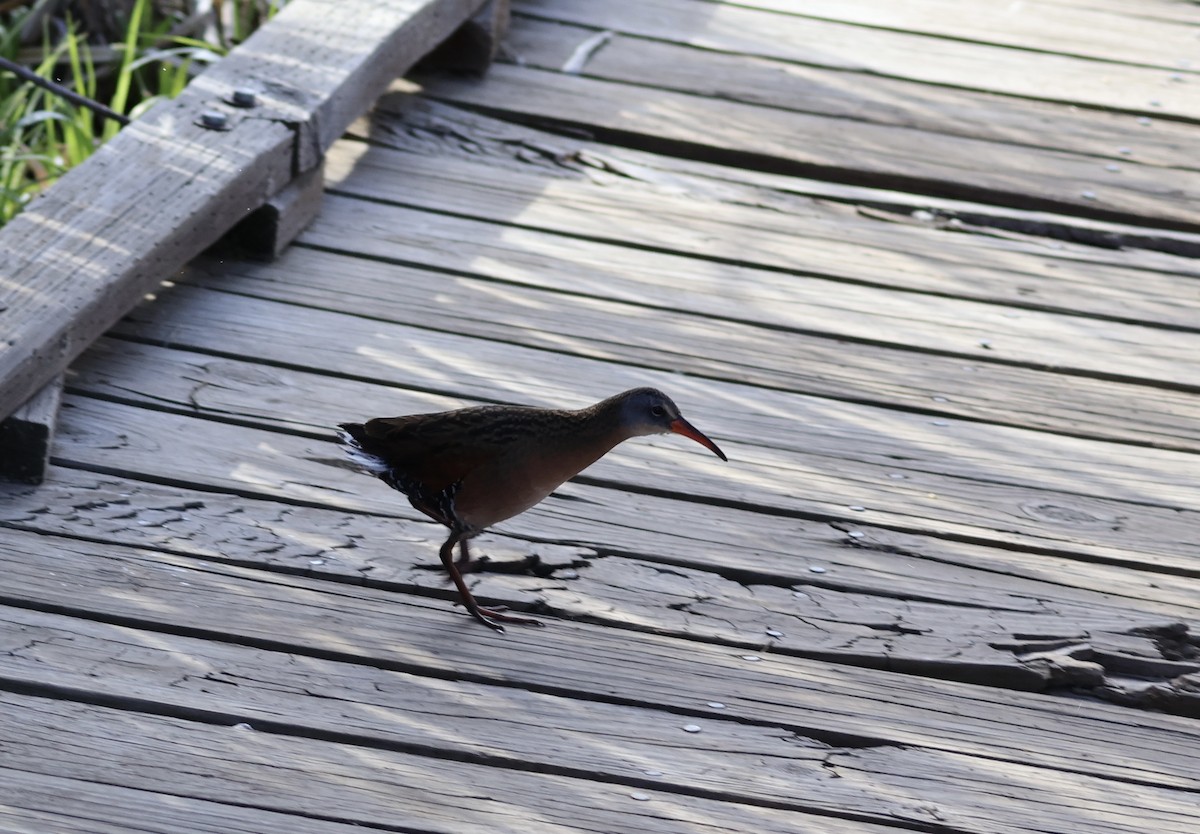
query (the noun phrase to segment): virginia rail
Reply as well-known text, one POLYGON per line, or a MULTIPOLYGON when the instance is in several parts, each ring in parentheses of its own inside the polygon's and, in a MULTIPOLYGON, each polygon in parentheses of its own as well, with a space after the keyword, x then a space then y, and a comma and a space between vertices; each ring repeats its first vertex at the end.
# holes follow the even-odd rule
POLYGON ((531 508, 620 443, 633 437, 674 432, 703 444, 723 460, 728 460, 717 445, 683 418, 673 400, 654 388, 634 388, 577 411, 510 406, 486 406, 341 424, 341 438, 352 461, 406 495, 414 507, 450 529, 439 555, 471 616, 494 630, 503 631, 502 622, 541 625, 538 621, 479 606, 463 580, 459 567, 470 562, 468 540, 488 527, 531 508), (459 565, 453 558, 456 544, 461 552, 459 565))

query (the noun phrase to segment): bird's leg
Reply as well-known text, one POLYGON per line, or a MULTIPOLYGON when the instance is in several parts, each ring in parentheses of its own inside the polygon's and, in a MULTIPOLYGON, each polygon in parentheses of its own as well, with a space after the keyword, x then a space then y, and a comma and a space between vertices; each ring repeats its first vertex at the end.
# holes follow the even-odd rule
POLYGON ((458 544, 465 561, 469 559, 466 542, 462 533, 452 531, 440 550, 440 557, 471 616, 488 627, 500 632, 505 630, 500 622, 542 626, 543 624, 536 620, 503 613, 500 609, 480 607, 463 580, 457 564, 454 559, 454 546, 458 544))
POLYGON ((478 563, 472 563, 470 554, 468 548, 467 539, 463 538, 458 542, 459 552, 459 557, 457 564, 460 573, 467 573, 475 570, 478 563))

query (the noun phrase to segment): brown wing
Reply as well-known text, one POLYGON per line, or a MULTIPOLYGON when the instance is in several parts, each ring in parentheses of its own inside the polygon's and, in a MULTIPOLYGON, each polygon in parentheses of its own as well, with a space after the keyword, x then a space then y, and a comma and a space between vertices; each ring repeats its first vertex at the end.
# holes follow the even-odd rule
POLYGON ((489 462, 530 432, 530 426, 510 409, 479 407, 450 412, 372 419, 364 425, 364 449, 380 457, 398 472, 419 483, 428 492, 437 493, 459 482, 476 468, 489 462))

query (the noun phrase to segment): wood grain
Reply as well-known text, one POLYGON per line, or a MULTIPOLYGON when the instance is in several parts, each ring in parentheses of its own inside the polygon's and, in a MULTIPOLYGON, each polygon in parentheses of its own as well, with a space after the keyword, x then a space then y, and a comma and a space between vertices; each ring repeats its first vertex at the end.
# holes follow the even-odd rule
MULTIPOLYGON (((965 5, 951 0, 920 0, 902 5, 874 3, 869 0, 820 0, 806 3, 800 9, 786 0, 741 0, 734 5, 882 29, 992 44, 1039 52, 1081 56, 1100 60, 1156 66, 1173 70, 1181 68, 1179 58, 1185 58, 1195 48, 1190 27, 1155 16, 1178 11, 1180 21, 1189 20, 1187 4, 1160 2, 1092 4, 1109 8, 1096 8, 1081 4, 1063 6, 1052 2, 1003 7, 984 4, 965 5)), ((1200 24, 1200 15, 1192 14, 1189 23, 1200 24)), ((553 11, 554 6, 541 6, 542 11, 553 11)))
MULTIPOLYGON (((1114 628, 1110 615, 1131 628, 1139 618, 1194 620, 1199 617, 1197 580, 1100 565, 1082 565, 1065 558, 899 533, 875 527, 755 517, 750 511, 697 506, 683 498, 656 497, 584 484, 572 484, 515 523, 480 539, 480 551, 501 570, 515 564, 514 576, 546 574, 569 584, 592 579, 579 570, 610 560, 644 574, 648 564, 687 569, 659 574, 660 588, 672 584, 683 598, 696 589, 694 572, 738 597, 747 586, 770 596, 770 587, 801 590, 812 600, 814 620, 860 623, 889 618, 902 622, 915 602, 1045 617, 1048 624, 1087 621, 1104 630, 1114 628)), ((434 558, 439 529, 377 485, 365 482, 363 498, 380 497, 386 504, 339 509, 214 491, 209 471, 198 470, 192 487, 121 481, 116 477, 59 467, 52 470, 50 493, 8 488, 0 521, 9 526, 65 536, 89 536, 108 542, 167 550, 202 558, 242 562, 273 570, 441 593, 447 589, 434 558)), ((512 602, 540 605, 547 585, 516 580, 491 590, 512 602)))
POLYGON ((549 630, 512 630, 501 639, 485 633, 464 617, 419 603, 397 605, 393 594, 373 589, 284 576, 79 541, 12 532, 0 546, 10 600, 141 629, 170 630, 184 624, 189 635, 212 640, 438 678, 450 677, 602 703, 653 706, 679 713, 698 723, 728 721, 778 727, 843 746, 905 745, 1118 779, 1137 784, 1192 790, 1196 789, 1195 721, 1104 705, 905 676, 757 652, 750 661, 742 651, 690 641, 683 657, 676 639, 559 621, 549 630), (677 684, 681 674, 693 683, 685 692, 677 684), (1099 739, 1090 729, 1100 724, 1106 731, 1099 739))
MULTIPOLYGON (((1193 522, 1190 455, 1129 448, 1122 466, 1108 458, 1122 448, 1064 439, 1062 444, 1020 433, 972 438, 971 427, 924 426, 925 421, 898 419, 889 427, 849 413, 839 420, 828 410, 839 404, 809 403, 798 397, 762 392, 749 402, 737 386, 595 365, 590 359, 555 362, 565 379, 551 379, 538 356, 522 368, 519 350, 492 356, 496 365, 480 367, 480 347, 460 337, 420 338, 429 355, 441 355, 463 382, 458 405, 488 392, 501 402, 509 385, 540 376, 541 388, 529 388, 521 402, 571 404, 581 381, 593 373, 593 387, 628 388, 634 380, 669 388, 699 424, 738 459, 738 467, 720 467, 666 439, 627 444, 588 471, 590 481, 792 517, 867 523, 912 532, 1051 551, 1084 560, 1153 567, 1166 572, 1195 575, 1187 531, 1193 522), (479 377, 464 376, 455 357, 470 357, 479 377), (805 425, 805 441, 795 436, 795 425, 805 425)), ((246 438, 231 448, 221 425, 200 422, 184 431, 185 417, 169 414, 143 425, 135 408, 76 398, 61 428, 81 441, 70 460, 91 467, 105 467, 112 448, 119 448, 127 471, 154 473, 175 456, 216 459, 217 486, 265 489, 269 495, 309 495, 340 507, 368 486, 358 474, 340 469, 340 452, 326 444, 327 428, 346 416, 347 402, 356 402, 356 416, 438 409, 406 406, 396 385, 420 382, 382 362, 370 340, 355 344, 347 322, 324 323, 319 316, 297 325, 272 312, 280 332, 260 330, 256 341, 268 361, 274 357, 260 345, 271 343, 281 356, 291 349, 283 339, 283 330, 301 335, 330 327, 343 334, 346 351, 335 362, 358 380, 307 380, 303 371, 256 374, 237 388, 253 395, 216 411, 227 419, 274 425, 268 414, 285 402, 293 425, 306 427, 305 438, 265 432, 262 441, 246 438), (262 449, 251 461, 238 455, 237 446, 262 449), (389 383, 375 387, 364 381, 369 378, 389 383), (174 449, 165 462, 158 450, 174 449)), ((176 384, 163 372, 151 373, 151 401, 185 403, 184 413, 193 413, 192 392, 201 393, 210 383, 183 378, 176 384)), ((195 325, 230 350, 235 336, 195 316, 195 325)), ((179 326, 171 334, 179 347, 196 342, 179 326)), ((201 299, 193 299, 188 310, 198 315, 201 299)), ((380 509, 396 499, 380 494, 380 509)), ((397 331, 392 339, 413 338, 397 331)))
MULTIPOLYGON (((783 834, 811 821, 806 815, 650 790, 651 802, 638 801, 627 786, 431 758, 388 750, 290 736, 75 703, 0 693, 6 758, 33 772, 150 792, 182 794, 195 799, 369 827, 391 827, 399 812, 418 822, 420 831, 445 832, 523 831, 554 834, 579 831, 583 825, 609 831, 640 830, 679 832, 711 831, 732 834, 750 829, 783 834), (703 814, 703 828, 693 822, 695 814, 703 814)), ((861 825, 830 819, 830 830, 850 833, 861 825)))
MULTIPOLYGON (((299 814, 271 812, 243 805, 230 805, 222 799, 202 800, 180 795, 166 785, 159 791, 118 787, 102 781, 103 777, 68 778, 9 765, 0 768, 0 830, 17 834, 132 834, 178 834, 185 831, 191 834, 361 834, 362 828, 352 824, 321 820, 299 814), (114 819, 114 808, 120 808, 119 819, 114 819)), ((5 704, 19 715, 25 714, 23 706, 31 701, 5 704)))
MULTIPOLYGON (((614 287, 627 265, 639 275, 638 262, 671 273, 659 279, 663 296, 682 303, 677 282, 685 277, 706 295, 752 268, 754 292, 737 293, 732 302, 751 301, 810 284, 797 278, 842 282, 825 294, 848 294, 864 286, 983 301, 1023 309, 1058 312, 1193 330, 1200 304, 1195 288, 1196 260, 1150 252, 1116 252, 1019 235, 991 237, 881 221, 850 208, 804 199, 789 200, 765 191, 677 175, 660 182, 639 180, 637 175, 594 173, 590 166, 606 166, 605 148, 572 140, 556 140, 516 127, 489 141, 489 125, 478 124, 483 153, 441 155, 442 141, 423 135, 426 129, 472 134, 469 124, 450 122, 442 109, 428 122, 421 116, 371 132, 375 143, 412 131, 417 141, 394 137, 389 143, 420 155, 346 144, 332 150, 329 165, 333 192, 368 199, 372 205, 346 209, 362 224, 372 212, 397 218, 361 228, 363 255, 377 254, 389 236, 437 228, 438 218, 411 217, 414 210, 484 221, 475 236, 482 244, 530 229, 568 237, 558 248, 586 249, 591 242, 623 268, 611 270, 614 287), (401 199, 380 187, 390 176, 402 176, 415 187, 401 199), (536 148, 534 161, 529 161, 528 145, 536 148), (648 214, 661 222, 645 223, 648 214)), ((763 322, 769 310, 751 315, 734 308, 725 315, 763 322)), ((574 291, 598 293, 594 283, 575 283, 574 291)), ((403 107, 410 99, 387 99, 403 107)))
MULTIPOLYGON (((695 47, 843 69, 863 73, 1090 107, 1195 119, 1200 109, 1186 83, 1172 82, 1168 69, 1109 61, 1082 60, 1064 53, 1070 36, 1048 29, 1042 35, 1059 39, 1060 54, 1000 46, 761 11, 742 4, 695 3, 684 0, 659 0, 598 4, 577 0, 531 0, 514 4, 515 11, 637 35, 686 43, 695 47)), ((1119 28, 1098 36, 1135 43, 1124 47, 1150 53, 1165 39, 1184 51, 1164 50, 1156 62, 1188 60, 1189 26, 1161 25, 1127 16, 1119 28)), ((973 16, 975 4, 960 14, 981 22, 1001 10, 985 7, 980 17, 973 16)), ((1177 65, 1173 71, 1192 75, 1196 68, 1177 65)))
POLYGON ((0 230, 0 245, 7 254, 0 303, 0 416, 10 415, 158 283, 212 243, 300 173, 315 166, 323 152, 391 81, 480 6, 483 0, 297 0, 239 49, 198 78, 176 99, 157 104, 0 230), (238 112, 222 104, 236 86, 259 88, 260 107, 238 112), (229 130, 212 131, 195 124, 201 111, 214 108, 229 110, 229 130))
POLYGON ((267 299, 380 318, 399 323, 593 358, 921 413, 1185 451, 1200 451, 1200 405, 1192 393, 1076 376, 1064 397, 1063 377, 1051 371, 914 351, 909 344, 869 344, 693 314, 697 307, 690 295, 683 295, 671 310, 656 301, 652 286, 639 296, 637 283, 654 280, 655 271, 642 269, 616 247, 571 244, 537 232, 511 232, 493 243, 486 242, 487 230, 470 221, 398 211, 396 228, 405 230, 403 243, 449 273, 357 257, 350 246, 334 243, 339 234, 351 235, 355 220, 339 211, 350 204, 335 198, 311 237, 327 249, 296 249, 274 266, 227 261, 195 263, 181 279, 187 283, 267 299), (612 321, 653 320, 653 326, 626 331, 620 339, 611 336, 612 321), (587 295, 572 293, 572 285, 590 282, 587 295))
MULTIPOLYGON (((1153 271, 1194 273, 1200 236, 1158 228, 1106 222, 1080 216, 1006 208, 993 203, 972 202, 784 174, 755 168, 725 165, 622 146, 620 136, 606 144, 584 138, 580 131, 554 133, 517 123, 512 117, 493 118, 468 109, 414 96, 418 85, 398 81, 369 117, 354 122, 351 132, 378 145, 452 158, 479 161, 481 157, 517 172, 517 180, 534 170, 550 179, 579 179, 616 187, 640 186, 665 195, 689 194, 699 199, 783 211, 808 221, 825 213, 839 217, 839 226, 869 247, 894 236, 870 209, 885 209, 910 226, 955 233, 938 235, 952 250, 960 234, 988 237, 998 246, 1022 247, 1028 252, 1102 263, 1112 250, 1145 248, 1185 255, 1186 260, 1143 261, 1153 271), (882 241, 860 232, 864 226, 879 230, 882 241), (1083 246, 1060 246, 1057 241, 1088 244, 1083 246), (1027 233, 1008 235, 992 228, 1027 233), (922 220, 922 211, 933 219, 922 220)), ((1101 134, 1090 144, 1064 146, 1072 152, 1103 156, 1107 148, 1128 142, 1116 125, 1106 132, 1084 122, 1071 127, 1085 135, 1101 134)), ((1183 125, 1165 135, 1159 155, 1181 160, 1190 146, 1190 127, 1183 125)), ((1056 112, 1029 115, 1036 126, 1057 118, 1056 112)), ((1040 146, 1060 148, 1053 138, 1036 136, 1032 140, 1040 146)), ((998 140, 1020 145, 1018 137, 998 136, 998 140)), ((964 119, 955 112, 951 121, 961 123, 964 119)))
MULTIPOLYGON (((1196 580, 1139 576, 1101 566, 1055 570, 1057 560, 1013 557, 1006 552, 858 527, 850 537, 822 525, 759 527, 759 536, 777 535, 786 552, 772 552, 767 542, 719 534, 747 523, 745 512, 700 512, 680 500, 631 501, 610 491, 578 486, 570 493, 594 506, 599 514, 577 517, 571 510, 578 502, 553 501, 513 532, 483 538, 475 549, 484 566, 469 578, 475 592, 518 609, 754 649, 768 643, 773 652, 1017 689, 1122 692, 1126 689, 1104 671, 1145 656, 1160 664, 1143 677, 1165 683, 1198 667, 1167 662, 1153 640, 1199 618, 1196 580), (1071 657, 1084 658, 1070 676, 1036 652, 1068 648, 1071 657), (652 518, 674 518, 678 524, 629 536, 639 510, 644 529, 652 518), (554 544, 551 531, 565 542, 587 542, 587 547, 554 544)), ((61 469, 52 505, 36 494, 8 496, 0 522, 13 528, 170 551, 210 560, 345 581, 450 600, 445 577, 434 559, 439 533, 428 522, 226 496, 213 492, 144 485, 131 492, 111 479, 61 469)))
MULTIPOLYGON (((812 276, 778 275, 774 271, 717 262, 701 257, 656 256, 626 251, 624 261, 608 263, 606 276, 602 259, 615 248, 550 241, 548 250, 584 252, 574 259, 600 266, 576 281, 569 275, 534 278, 542 285, 569 285, 578 293, 634 301, 647 308, 641 316, 647 320, 676 307, 713 318, 875 345, 904 345, 923 352, 959 357, 967 364, 984 361, 1129 383, 1194 390, 1195 380, 1187 361, 1200 347, 1200 332, 1182 332, 1043 310, 1013 310, 985 302, 886 290, 812 276), (625 279, 623 265, 632 261, 639 277, 658 276, 655 283, 625 279), (688 293, 680 292, 672 282, 687 275, 688 293), (721 289, 733 285, 747 288, 732 294, 721 289), (604 275, 603 290, 591 288, 604 275)), ((436 259, 496 279, 529 271, 526 264, 464 258, 459 244, 434 235, 425 236, 411 224, 398 226, 399 215, 368 203, 347 204, 343 213, 330 197, 329 219, 339 223, 312 228, 300 238, 304 243, 408 265, 422 243, 449 245, 459 251, 436 259)), ((528 207, 523 218, 539 231, 568 221, 573 216, 596 215, 601 206, 586 207, 572 200, 556 204, 546 199, 528 207)), ((759 257, 795 271, 800 253, 790 249, 759 257)), ((704 248, 736 247, 735 239, 705 237, 704 248)), ((648 233, 673 238, 680 227, 658 226, 648 233)), ((608 220, 636 225, 634 212, 609 205, 627 216, 608 220)), ((773 241, 780 246, 794 246, 782 236, 773 241)), ((494 229, 493 236, 506 236, 503 229, 494 229)), ((896 265, 907 258, 895 255, 896 265)))
POLYGON ((437 758, 462 757, 474 762, 536 768, 563 775, 598 777, 617 785, 705 795, 712 798, 888 824, 896 818, 933 819, 966 832, 1023 831, 1037 819, 1065 825, 1078 814, 1096 820, 1097 831, 1186 830, 1196 813, 1183 792, 1128 785, 1059 771, 1052 774, 1016 763, 991 763, 983 776, 980 760, 966 755, 885 745, 862 749, 831 747, 775 727, 716 720, 705 720, 701 733, 682 733, 680 715, 645 707, 591 702, 584 711, 574 699, 491 685, 430 679, 411 674, 285 654, 14 609, 0 609, 7 629, 18 632, 24 644, 0 656, 0 675, 19 675, 35 686, 82 690, 97 687, 84 670, 99 659, 118 672, 101 681, 96 695, 124 701, 152 697, 171 713, 224 714, 271 734, 314 735, 354 743, 357 738, 437 758), (904 797, 927 794, 934 781, 954 784, 933 802, 915 802, 904 797), (454 734, 437 731, 449 723, 454 734))
POLYGON ((1194 232, 1200 230, 1200 217, 1194 210, 1195 195, 1200 192, 1200 172, 1182 170, 1166 175, 1160 170, 1126 166, 1119 178, 1104 170, 1103 165, 1057 152, 1045 152, 974 139, 944 139, 938 135, 866 123, 857 124, 851 141, 845 139, 842 119, 764 108, 759 106, 522 67, 497 66, 482 85, 448 77, 420 77, 425 92, 435 98, 479 108, 490 114, 541 121, 575 131, 588 131, 620 144, 783 173, 1030 209, 1051 210, 1096 218, 1194 232))
MULTIPOLYGON (((1031 151, 1031 159, 1041 158, 1040 150, 1061 150, 1078 170, 1091 170, 1098 181, 1115 180, 1126 167, 1157 166, 1195 171, 1196 162, 1188 150, 1192 128, 1189 124, 1159 119, 1151 130, 1126 114, 1008 96, 737 53, 694 48, 663 33, 654 38, 617 35, 591 57, 583 71, 590 77, 754 104, 770 108, 909 129, 937 135, 939 147, 956 147, 947 137, 985 140, 1031 151), (1102 165, 1114 162, 1118 169, 1098 178, 1102 165)), ((561 72, 575 45, 594 34, 595 29, 536 17, 522 18, 510 37, 510 47, 522 65, 561 72)), ((847 141, 856 142, 855 131, 847 132, 847 141)), ((897 142, 907 134, 896 131, 897 142)))

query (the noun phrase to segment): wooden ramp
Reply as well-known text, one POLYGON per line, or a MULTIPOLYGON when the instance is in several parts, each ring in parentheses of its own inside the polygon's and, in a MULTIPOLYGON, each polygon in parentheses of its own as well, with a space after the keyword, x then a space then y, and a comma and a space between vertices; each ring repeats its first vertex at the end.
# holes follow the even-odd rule
POLYGON ((0 831, 29 832, 521 832, 1191 834, 1200 829, 1200 373, 1200 96, 1200 6, 1171 0, 1046 0, 1028 3, 744 0, 525 0, 514 5, 508 60, 482 80, 422 74, 398 83, 327 155, 324 207, 297 244, 270 265, 214 253, 174 277, 71 367, 47 483, 4 487, 0 511, 0 831), (332 440, 335 422, 493 402, 574 406, 647 383, 663 388, 731 457, 727 464, 676 437, 629 442, 538 507, 478 540, 488 568, 469 577, 479 598, 536 613, 549 627, 493 634, 464 616, 436 561, 442 532, 381 483, 349 469, 332 440))

